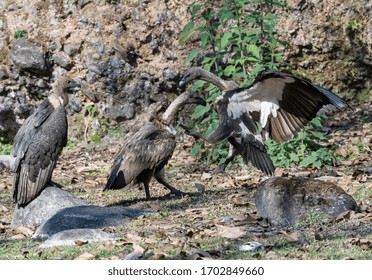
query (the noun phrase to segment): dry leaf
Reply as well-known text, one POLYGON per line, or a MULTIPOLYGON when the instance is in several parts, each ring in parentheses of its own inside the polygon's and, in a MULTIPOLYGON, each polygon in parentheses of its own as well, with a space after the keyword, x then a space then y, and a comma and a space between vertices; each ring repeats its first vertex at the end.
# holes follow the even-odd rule
POLYGON ((282 231, 280 232, 287 241, 292 242, 298 242, 299 240, 299 236, 300 238, 299 234, 295 233, 291 233, 284 231, 282 231))
POLYGON ((94 255, 90 253, 86 252, 82 254, 74 259, 75 260, 91 260, 95 258, 95 255, 94 255))
POLYGON ((278 259, 278 255, 273 251, 270 251, 266 253, 265 256, 267 259, 278 259))
POLYGON ((89 243, 88 242, 88 241, 75 240, 74 242, 77 246, 81 246, 89 243))
POLYGON ((151 208, 153 211, 158 212, 162 211, 162 207, 160 205, 152 203, 150 203, 146 205, 151 208))
POLYGON ((15 233, 24 235, 26 237, 31 237, 33 235, 34 231, 29 228, 21 226, 22 227, 15 228, 14 231, 15 233))
POLYGON ((221 225, 216 224, 217 229, 220 236, 223 237, 231 239, 236 239, 244 236, 248 233, 240 227, 232 227, 221 225))

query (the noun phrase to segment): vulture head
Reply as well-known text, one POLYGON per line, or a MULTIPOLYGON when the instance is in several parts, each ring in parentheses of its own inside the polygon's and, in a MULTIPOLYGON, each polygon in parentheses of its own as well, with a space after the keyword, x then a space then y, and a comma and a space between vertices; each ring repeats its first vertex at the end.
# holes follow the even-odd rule
POLYGON ((180 81, 178 86, 181 88, 185 86, 185 85, 194 80, 197 79, 203 75, 203 69, 198 67, 192 67, 187 69, 182 78, 180 81))
POLYGON ((72 93, 80 89, 81 87, 81 83, 76 80, 71 78, 67 75, 66 75, 55 81, 55 82, 52 87, 52 95, 51 95, 53 105, 53 99, 58 100, 58 101, 62 106, 66 106, 68 103, 68 93, 72 93))

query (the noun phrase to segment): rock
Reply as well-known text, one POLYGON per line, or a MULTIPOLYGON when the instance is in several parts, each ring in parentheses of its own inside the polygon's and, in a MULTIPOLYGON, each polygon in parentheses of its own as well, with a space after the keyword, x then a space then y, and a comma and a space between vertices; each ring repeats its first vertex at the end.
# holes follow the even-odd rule
POLYGON ((135 113, 135 108, 134 104, 130 103, 127 103, 122 106, 115 106, 113 105, 110 109, 110 119, 120 122, 124 120, 128 120, 133 118, 135 113))
POLYGON ((255 199, 256 207, 260 216, 267 219, 275 225, 284 226, 292 225, 305 218, 313 213, 317 213, 326 219, 333 220, 340 214, 349 210, 357 211, 357 205, 354 199, 349 195, 340 187, 332 183, 319 180, 303 178, 293 178, 275 177, 266 180, 258 187, 255 199))
POLYGON ((11 169, 11 165, 12 166, 14 161, 14 157, 13 157, 10 155, 0 155, 0 165, 1 165, 7 168, 7 169, 11 169))
POLYGON ((63 48, 64 51, 67 55, 72 56, 77 53, 80 49, 81 47, 81 43, 72 43, 68 44, 65 44, 63 48))
POLYGON ((24 38, 20 38, 13 43, 12 48, 10 53, 10 57, 13 62, 19 69, 33 73, 42 75, 46 74, 47 70, 47 66, 45 62, 45 58, 44 54, 40 48, 35 45, 24 38))
POLYGON ((253 242, 250 242, 240 245, 238 248, 239 251, 248 251, 255 252, 259 251, 264 250, 264 246, 260 243, 255 241, 251 241, 253 242))
POLYGON ((95 229, 107 227, 124 225, 129 223, 131 219, 138 217, 146 213, 151 213, 147 210, 141 210, 118 206, 110 207, 106 207, 91 205, 84 205, 80 206, 77 206, 65 208, 59 211, 41 225, 36 231, 33 238, 47 238, 59 232, 72 229, 84 228, 95 229))
POLYGON ((53 59, 56 64, 63 68, 67 70, 70 70, 73 66, 73 64, 71 60, 68 56, 62 55, 58 56, 54 56, 53 59))
POLYGON ((21 226, 39 226, 44 223, 61 210, 65 208, 72 207, 88 205, 84 201, 74 196, 68 192, 60 188, 56 185, 51 185, 44 189, 39 196, 26 206, 25 207, 17 208, 14 210, 12 222, 11 227, 15 228, 21 226))
POLYGON ((59 232, 55 234, 50 237, 43 243, 38 248, 47 248, 55 246, 77 245, 76 241, 87 243, 97 242, 104 241, 115 241, 118 239, 114 235, 104 232, 98 229, 70 229, 72 230, 67 230, 59 232))
POLYGON ((78 0, 78 3, 77 4, 79 9, 81 9, 89 3, 92 1, 90 0, 78 0))

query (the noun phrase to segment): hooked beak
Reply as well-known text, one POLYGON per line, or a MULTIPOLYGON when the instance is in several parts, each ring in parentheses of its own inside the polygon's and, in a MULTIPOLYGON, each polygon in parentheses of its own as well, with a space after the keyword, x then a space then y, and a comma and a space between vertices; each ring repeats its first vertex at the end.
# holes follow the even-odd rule
POLYGON ((181 79, 178 85, 179 88, 183 88, 184 87, 186 83, 185 83, 184 79, 181 79))

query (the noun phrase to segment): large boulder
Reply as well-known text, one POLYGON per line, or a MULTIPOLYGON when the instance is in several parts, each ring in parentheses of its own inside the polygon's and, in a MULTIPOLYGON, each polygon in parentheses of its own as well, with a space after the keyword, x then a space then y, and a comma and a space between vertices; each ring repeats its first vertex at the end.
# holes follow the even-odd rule
POLYGON ((255 201, 258 213, 261 217, 266 218, 273 224, 280 226, 287 226, 292 225, 302 220, 306 220, 307 216, 316 214, 324 220, 332 220, 342 213, 349 210, 357 211, 357 205, 354 199, 349 195, 340 187, 332 183, 319 180, 303 178, 293 178, 275 177, 264 181, 258 188, 256 194, 255 201))
POLYGON ((150 212, 145 210, 144 211, 120 206, 108 207, 104 207, 92 205, 82 205, 84 206, 79 206, 62 209, 41 225, 36 231, 33 238, 47 238, 57 233, 68 230, 75 229, 97 229, 124 225, 130 223, 131 220, 144 214, 150 212))
POLYGON ((21 38, 13 42, 12 48, 10 53, 10 57, 14 64, 21 70, 35 74, 43 75, 46 74, 48 69, 46 61, 46 57, 40 48, 26 39, 25 38, 21 38))
POLYGON ((37 227, 44 223, 61 210, 67 208, 88 205, 84 201, 76 197, 70 193, 51 183, 49 186, 42 191, 40 195, 24 207, 16 207, 13 214, 12 224, 11 225, 12 227, 29 226, 35 226, 37 227))

